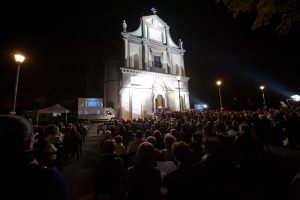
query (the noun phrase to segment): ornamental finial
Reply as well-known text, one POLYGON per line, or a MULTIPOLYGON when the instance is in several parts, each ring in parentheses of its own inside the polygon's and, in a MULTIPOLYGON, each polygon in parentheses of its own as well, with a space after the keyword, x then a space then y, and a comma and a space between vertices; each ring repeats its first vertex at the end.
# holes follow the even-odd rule
POLYGON ((150 10, 152 11, 154 15, 157 13, 156 9, 154 7, 150 10))

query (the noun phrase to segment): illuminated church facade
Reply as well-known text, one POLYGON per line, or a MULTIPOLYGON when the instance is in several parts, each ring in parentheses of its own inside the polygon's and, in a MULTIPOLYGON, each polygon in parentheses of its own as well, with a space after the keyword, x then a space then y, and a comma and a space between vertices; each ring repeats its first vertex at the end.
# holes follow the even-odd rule
POLYGON ((169 27, 164 21, 154 14, 149 16, 143 16, 140 20, 140 27, 135 31, 131 32, 127 32, 127 25, 124 19, 123 30, 121 34, 123 38, 123 51, 119 62, 113 59, 107 62, 105 68, 105 76, 104 99, 106 106, 114 107, 117 111, 117 117, 125 119, 142 118, 151 116, 153 112, 162 107, 170 107, 171 110, 182 111, 190 108, 188 84, 189 78, 185 76, 184 55, 185 51, 180 40, 178 45, 174 43, 170 36, 169 27), (180 81, 176 78, 180 76, 180 81))

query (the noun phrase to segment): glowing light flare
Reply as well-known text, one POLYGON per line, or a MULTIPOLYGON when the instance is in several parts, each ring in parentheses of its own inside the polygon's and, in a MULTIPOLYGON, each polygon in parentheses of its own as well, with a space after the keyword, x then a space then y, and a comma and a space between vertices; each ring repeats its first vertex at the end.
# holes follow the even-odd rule
POLYGON ((15 59, 16 63, 21 63, 19 64, 23 63, 23 62, 25 58, 24 56, 20 55, 15 55, 15 59))
POLYGON ((205 104, 202 106, 205 108, 207 108, 207 105, 205 104))
POLYGON ((264 86, 260 86, 260 89, 263 90, 264 88, 264 86))
POLYGON ((176 76, 177 81, 180 81, 182 77, 180 76, 176 76))
POLYGON ((290 97, 295 101, 300 101, 300 96, 298 95, 294 95, 290 97))
POLYGON ((219 87, 221 85, 221 81, 218 81, 216 82, 219 87))

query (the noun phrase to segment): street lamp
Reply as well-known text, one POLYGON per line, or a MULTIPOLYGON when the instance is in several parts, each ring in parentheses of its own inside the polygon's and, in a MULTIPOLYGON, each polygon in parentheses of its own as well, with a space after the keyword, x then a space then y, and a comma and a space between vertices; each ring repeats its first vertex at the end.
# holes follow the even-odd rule
POLYGON ((179 107, 181 113, 181 104, 180 91, 180 81, 182 77, 180 76, 176 76, 176 78, 178 82, 179 96, 179 107))
POLYGON ((18 66, 17 71, 15 86, 14 93, 14 97, 13 106, 12 113, 14 116, 15 112, 16 100, 17 95, 18 83, 19 76, 20 66, 23 62, 25 58, 24 56, 19 55, 15 55, 15 60, 18 66))
POLYGON ((221 96, 220 84, 221 86, 221 81, 217 81, 217 84, 219 88, 219 96, 220 100, 221 112, 223 109, 221 96))
POLYGON ((264 104, 264 108, 267 108, 266 104, 263 90, 264 90, 264 86, 260 86, 261 91, 262 89, 262 93, 264 104))

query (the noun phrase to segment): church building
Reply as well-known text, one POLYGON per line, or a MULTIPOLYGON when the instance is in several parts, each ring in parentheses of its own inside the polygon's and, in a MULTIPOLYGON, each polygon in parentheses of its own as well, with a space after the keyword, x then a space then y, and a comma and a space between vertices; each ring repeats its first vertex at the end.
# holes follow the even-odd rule
POLYGON ((128 119, 149 117, 161 107, 170 107, 171 110, 178 111, 182 111, 190 109, 188 83, 189 77, 186 77, 185 72, 183 43, 180 39, 178 45, 174 43, 170 36, 169 27, 163 20, 156 15, 154 10, 154 15, 144 16, 140 19, 140 25, 137 30, 130 32, 127 31, 127 25, 124 19, 123 30, 121 34, 123 38, 123 49, 120 61, 112 59, 106 63, 105 69, 104 102, 107 107, 112 107, 116 109, 118 118, 128 119))

